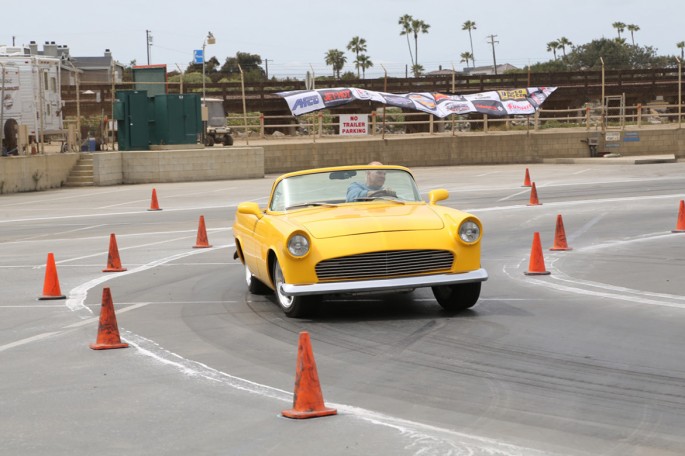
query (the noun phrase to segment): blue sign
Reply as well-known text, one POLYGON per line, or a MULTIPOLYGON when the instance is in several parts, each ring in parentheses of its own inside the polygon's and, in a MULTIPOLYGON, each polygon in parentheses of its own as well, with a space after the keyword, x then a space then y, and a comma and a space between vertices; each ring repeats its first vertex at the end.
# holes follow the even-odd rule
POLYGON ((624 135, 624 139, 623 137, 624 142, 639 142, 640 138, 638 132, 625 132, 624 135))
POLYGON ((194 64, 202 64, 204 61, 204 57, 202 48, 198 50, 194 50, 194 64))

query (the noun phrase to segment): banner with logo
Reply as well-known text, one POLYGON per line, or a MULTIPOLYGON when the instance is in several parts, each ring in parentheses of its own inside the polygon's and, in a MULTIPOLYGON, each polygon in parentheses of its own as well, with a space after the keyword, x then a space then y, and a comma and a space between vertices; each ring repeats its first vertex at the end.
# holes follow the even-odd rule
POLYGON ((275 93, 285 99, 293 115, 297 116, 319 110, 332 108, 356 101, 374 101, 391 106, 422 111, 444 118, 452 114, 480 113, 495 116, 534 114, 538 107, 555 91, 557 87, 531 87, 519 89, 492 91, 466 95, 449 95, 433 92, 424 92, 400 94, 394 94, 354 88, 337 88, 281 92, 275 93))

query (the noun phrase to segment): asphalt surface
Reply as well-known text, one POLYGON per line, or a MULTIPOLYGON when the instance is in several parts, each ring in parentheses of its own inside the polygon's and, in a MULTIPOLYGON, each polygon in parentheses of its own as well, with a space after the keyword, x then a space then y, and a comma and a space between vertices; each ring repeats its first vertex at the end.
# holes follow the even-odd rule
POLYGON ((675 233, 679 201, 685 197, 685 163, 637 165, 521 165, 423 168, 414 169, 421 191, 446 187, 451 193, 445 204, 475 213, 484 223, 483 266, 490 272, 478 305, 461 315, 446 315, 427 289, 411 293, 324 299, 310 319, 285 319, 271 295, 250 295, 245 288, 242 265, 234 260, 231 227, 237 202, 250 200, 265 203, 274 175, 264 179, 69 189, 0 196, 0 405, 0 455, 152 454, 241 455, 325 454, 330 455, 683 455, 685 445, 685 233, 675 233), (298 333, 309 331, 326 405, 338 409, 338 416, 298 421, 281 417, 280 412, 292 406, 298 333), (103 286, 111 290, 121 335, 130 348, 94 352, 103 286), (48 252, 54 252, 63 300, 41 300, 48 252), (547 276, 526 276, 534 231, 541 234, 547 276), (125 272, 104 273, 111 233, 115 233, 125 272), (570 251, 551 252, 557 214, 562 214, 570 251), (200 214, 205 216, 210 248, 194 250, 200 214), (542 205, 528 206, 530 190, 521 186, 528 166, 542 205), (148 211, 154 186, 162 211, 148 211))

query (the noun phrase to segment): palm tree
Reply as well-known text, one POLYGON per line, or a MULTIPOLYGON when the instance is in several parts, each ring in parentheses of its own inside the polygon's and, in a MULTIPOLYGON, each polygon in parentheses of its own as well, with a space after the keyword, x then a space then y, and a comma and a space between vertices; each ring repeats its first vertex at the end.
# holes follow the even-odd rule
POLYGON ((333 76, 340 79, 340 72, 344 66, 347 59, 343 52, 337 49, 331 49, 326 53, 325 57, 325 61, 326 65, 332 66, 333 72, 333 76))
POLYGON ((574 44, 567 38, 562 36, 562 37, 557 40, 558 44, 558 48, 561 48, 563 52, 564 57, 566 57, 566 53, 565 49, 567 46, 570 47, 574 44))
MULTIPOLYGON (((462 52, 460 55, 461 58, 460 63, 466 63, 467 68, 469 65, 469 60, 473 60, 473 56, 471 52, 465 51, 466 52, 462 52)), ((474 66, 475 68, 475 64, 474 62, 474 66)))
POLYGON ((637 25, 633 24, 629 24, 628 26, 627 24, 627 28, 630 32, 631 34, 631 41, 633 46, 635 45, 634 36, 634 32, 636 32, 640 30, 640 27, 637 25))
POLYGON ((424 70, 423 66, 419 64, 415 64, 412 68, 412 71, 416 77, 420 76, 423 72, 424 70))
POLYGON ((473 65, 475 68, 475 64, 473 47, 471 31, 477 28, 475 22, 470 20, 467 20, 462 26, 462 30, 468 30, 469 34, 471 50, 471 58, 473 62, 473 65))
POLYGON ((561 47, 559 41, 555 40, 552 41, 547 43, 547 51, 549 52, 553 52, 554 57, 555 61, 557 58, 556 51, 561 47))
POLYGON ((414 59, 409 39, 409 35, 412 33, 412 29, 411 25, 414 18, 410 15, 405 14, 405 15, 399 18, 398 24, 402 26, 402 29, 399 36, 406 36, 408 46, 410 54, 410 58, 412 66, 414 65, 414 59))
POLYGON ((360 54, 355 61, 355 65, 358 70, 361 68, 362 72, 362 78, 365 78, 365 70, 373 66, 373 63, 367 55, 363 54, 360 54))
MULTIPOLYGON (((347 45, 347 50, 355 53, 356 57, 355 64, 359 61, 360 52, 366 52, 367 48, 366 47, 366 40, 355 35, 347 45)), ((357 65, 358 79, 359 77, 359 66, 357 65)))
POLYGON ((621 37, 621 33, 625 30, 626 26, 626 24, 621 22, 614 22, 612 25, 612 27, 616 29, 618 34, 618 38, 620 39, 621 37))
POLYGON ((685 41, 681 41, 677 43, 676 42, 676 47, 680 49, 681 53, 681 60, 685 60, 685 41))
MULTIPOLYGON (((424 69, 419 65, 418 60, 418 33, 424 33, 422 34, 428 33, 428 30, 431 26, 422 20, 417 19, 413 19, 411 23, 411 29, 414 36, 415 45, 414 54, 415 58, 415 62, 414 67, 421 67, 421 71, 424 69)), ((420 74, 415 71, 414 73, 416 77, 420 74)))

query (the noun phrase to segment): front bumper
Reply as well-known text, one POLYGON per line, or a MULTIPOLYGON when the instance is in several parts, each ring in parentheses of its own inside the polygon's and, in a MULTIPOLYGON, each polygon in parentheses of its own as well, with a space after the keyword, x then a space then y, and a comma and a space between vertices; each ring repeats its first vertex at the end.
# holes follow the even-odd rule
POLYGON ((487 281, 488 277, 487 271, 482 268, 465 273, 453 274, 442 274, 384 279, 338 282, 302 285, 285 284, 281 285, 281 292, 287 296, 299 296, 366 292, 389 291, 397 289, 418 288, 439 286, 487 281))

